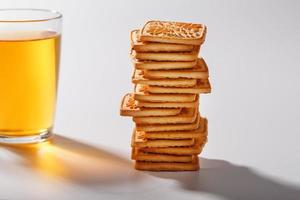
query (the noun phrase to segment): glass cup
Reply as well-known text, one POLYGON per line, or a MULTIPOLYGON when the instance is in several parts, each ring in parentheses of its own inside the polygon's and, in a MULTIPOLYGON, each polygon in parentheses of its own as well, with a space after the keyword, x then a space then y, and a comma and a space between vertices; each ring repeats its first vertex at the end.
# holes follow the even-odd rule
POLYGON ((8 143, 13 144, 42 142, 51 136, 51 131, 53 124, 55 111, 59 70, 60 47, 62 19, 62 15, 54 11, 38 9, 0 9, 0 143, 8 143))

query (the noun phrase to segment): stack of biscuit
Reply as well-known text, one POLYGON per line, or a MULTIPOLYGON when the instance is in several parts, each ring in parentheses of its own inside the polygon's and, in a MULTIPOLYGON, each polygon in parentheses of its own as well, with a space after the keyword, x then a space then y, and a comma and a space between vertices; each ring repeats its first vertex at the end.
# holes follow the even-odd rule
POLYGON ((206 27, 201 24, 159 21, 148 21, 141 30, 133 30, 131 33, 131 54, 134 66, 134 71, 132 77, 132 81, 134 84, 134 92, 124 95, 121 105, 121 116, 132 116, 135 126, 132 136, 132 159, 135 160, 135 168, 139 170, 160 171, 184 171, 199 170, 199 165, 198 156, 201 152, 207 140, 207 120, 200 115, 199 104, 200 99, 199 94, 204 93, 210 93, 211 89, 207 66, 203 58, 198 56, 201 46, 205 39, 206 31, 206 27))

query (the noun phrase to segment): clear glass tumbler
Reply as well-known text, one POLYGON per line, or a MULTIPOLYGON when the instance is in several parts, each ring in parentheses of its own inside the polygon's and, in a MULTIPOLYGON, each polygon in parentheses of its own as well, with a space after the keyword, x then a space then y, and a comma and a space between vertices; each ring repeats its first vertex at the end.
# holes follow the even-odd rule
POLYGON ((54 11, 38 9, 0 9, 0 143, 10 143, 14 144, 23 143, 33 143, 43 141, 50 137, 54 119, 59 71, 60 45, 62 21, 62 15, 54 11))

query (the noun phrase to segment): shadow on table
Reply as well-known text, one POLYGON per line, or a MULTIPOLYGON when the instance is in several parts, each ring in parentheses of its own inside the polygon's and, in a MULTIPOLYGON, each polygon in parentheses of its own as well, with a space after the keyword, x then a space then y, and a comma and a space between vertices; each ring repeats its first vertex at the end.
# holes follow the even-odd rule
POLYGON ((181 173, 171 172, 167 173, 155 172, 149 172, 150 175, 161 178, 177 180, 183 190, 198 192, 205 192, 221 196, 227 199, 234 200, 300 200, 300 188, 295 187, 283 184, 276 180, 265 177, 261 174, 256 173, 255 171, 249 168, 235 165, 223 160, 214 160, 201 158, 201 168, 200 172, 185 172, 181 173))
POLYGON ((99 148, 65 137, 55 134, 51 140, 43 143, 26 145, 17 145, 19 146, 7 145, 2 146, 20 158, 13 160, 13 165, 16 166, 33 170, 44 175, 56 178, 61 178, 80 185, 113 184, 138 181, 142 176, 142 174, 132 170, 131 162, 115 154, 99 148))

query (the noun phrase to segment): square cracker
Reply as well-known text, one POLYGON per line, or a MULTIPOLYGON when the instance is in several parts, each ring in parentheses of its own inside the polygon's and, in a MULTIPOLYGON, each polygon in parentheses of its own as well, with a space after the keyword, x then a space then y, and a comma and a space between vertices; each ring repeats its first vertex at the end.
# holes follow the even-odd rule
POLYGON ((178 78, 174 79, 166 78, 154 79, 150 79, 144 76, 144 72, 143 70, 135 69, 132 76, 132 82, 135 84, 141 84, 153 86, 175 87, 192 87, 196 85, 197 83, 197 79, 185 78, 178 78))
POLYGON ((195 67, 197 63, 197 60, 191 61, 152 61, 144 61, 138 60, 133 58, 132 61, 136 69, 156 70, 159 70, 164 69, 162 70, 171 69, 187 69, 195 67))
POLYGON ((150 162, 136 161, 135 164, 135 169, 139 170, 152 171, 194 171, 199 170, 199 160, 197 156, 194 156, 192 162, 185 163, 173 162, 168 163, 166 162, 150 162))
POLYGON ((204 42, 206 34, 206 26, 202 24, 185 23, 181 22, 159 21, 148 21, 144 26, 141 31, 140 36, 140 40, 144 42, 151 42, 172 43, 183 44, 199 45, 204 42))
POLYGON ((194 158, 194 156, 198 156, 196 155, 171 155, 161 154, 145 153, 141 151, 140 151, 136 148, 133 147, 132 150, 132 156, 131 154, 132 159, 137 161, 152 162, 181 162, 185 163, 188 162, 192 162, 194 158))
POLYGON ((146 92, 153 94, 193 94, 206 93, 210 93, 211 91, 211 87, 210 83, 208 79, 198 79, 196 85, 192 87, 170 87, 154 86, 138 84, 141 89, 146 92))
POLYGON ((139 101, 158 102, 192 102, 196 100, 196 94, 151 94, 143 89, 139 84, 137 85, 135 85, 134 92, 134 99, 139 101))
POLYGON ((193 51, 189 52, 138 52, 134 50, 132 50, 131 54, 132 58, 139 60, 143 60, 160 61, 192 61, 196 60, 199 52, 198 50, 193 51))
POLYGON ((140 151, 147 153, 165 154, 172 155, 197 155, 201 153, 206 142, 206 141, 198 145, 197 140, 196 140, 194 146, 182 147, 149 147, 139 148, 140 151))
POLYGON ((195 101, 191 102, 151 102, 141 101, 137 101, 137 105, 140 107, 151 108, 191 108, 198 107, 199 103, 199 95, 196 95, 196 97, 195 101))
POLYGON ((153 148, 172 147, 183 147, 192 146, 195 144, 195 140, 191 138, 187 139, 181 139, 177 140, 165 139, 150 140, 142 138, 139 134, 141 133, 133 129, 133 131, 131 145, 132 147, 141 148, 153 148))
POLYGON ((136 124, 136 130, 139 131, 153 132, 162 131, 173 131, 190 130, 194 130, 198 128, 199 126, 200 115, 198 114, 197 118, 194 123, 180 124, 136 124))
POLYGON ((182 131, 170 131, 152 132, 148 132, 140 131, 140 137, 146 139, 185 139, 192 138, 196 139, 201 137, 202 135, 205 139, 205 134, 207 126, 207 121, 205 118, 201 118, 200 123, 198 128, 194 130, 182 131))
POLYGON ((138 52, 182 52, 191 51, 195 50, 196 46, 192 45, 180 44, 160 43, 154 42, 143 42, 139 41, 139 30, 132 30, 130 36, 132 49, 138 52))
POLYGON ((198 114, 198 109, 197 107, 195 108, 182 108, 181 111, 178 115, 168 116, 155 116, 137 117, 133 117, 133 121, 137 124, 175 124, 192 123, 195 121, 198 114))
POLYGON ((167 116, 178 115, 181 111, 181 109, 179 108, 171 108, 167 109, 163 108, 139 108, 137 104, 137 101, 133 99, 133 94, 129 93, 123 97, 120 109, 120 115, 123 116, 143 117, 148 116, 167 116))
POLYGON ((184 69, 164 70, 145 70, 144 73, 144 77, 151 79, 168 78, 187 78, 202 79, 206 79, 209 77, 209 73, 207 65, 203 58, 198 58, 197 63, 197 64, 194 68, 188 69, 184 69))
POLYGON ((195 141, 195 145, 194 146, 184 147, 149 147, 141 148, 138 150, 148 153, 164 154, 173 155, 197 155, 201 153, 204 146, 206 142, 202 143, 199 145, 197 145, 197 141, 195 141))

